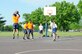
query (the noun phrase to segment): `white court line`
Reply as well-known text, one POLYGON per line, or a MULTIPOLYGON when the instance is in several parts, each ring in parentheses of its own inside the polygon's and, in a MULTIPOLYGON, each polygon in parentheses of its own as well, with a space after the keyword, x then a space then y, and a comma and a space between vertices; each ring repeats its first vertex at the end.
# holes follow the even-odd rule
POLYGON ((73 51, 82 52, 82 49, 39 49, 37 50, 32 50, 24 51, 16 53, 14 54, 18 54, 29 53, 34 52, 45 51, 49 51, 53 50, 58 51, 73 51))

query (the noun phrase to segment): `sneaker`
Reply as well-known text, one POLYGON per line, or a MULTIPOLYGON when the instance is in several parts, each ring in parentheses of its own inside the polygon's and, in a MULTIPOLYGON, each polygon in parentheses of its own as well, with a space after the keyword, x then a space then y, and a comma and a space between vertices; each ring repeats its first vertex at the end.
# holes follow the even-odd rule
POLYGON ((13 39, 15 39, 15 36, 13 36, 13 39))
POLYGON ((60 38, 60 36, 57 37, 60 38))
POLYGON ((15 39, 15 35, 13 33, 13 39, 15 39))
POLYGON ((24 36, 23 39, 24 40, 26 40, 24 36))
POLYGON ((30 39, 28 36, 27 39, 30 39))
POLYGON ((56 39, 52 40, 55 41, 56 41, 56 39))

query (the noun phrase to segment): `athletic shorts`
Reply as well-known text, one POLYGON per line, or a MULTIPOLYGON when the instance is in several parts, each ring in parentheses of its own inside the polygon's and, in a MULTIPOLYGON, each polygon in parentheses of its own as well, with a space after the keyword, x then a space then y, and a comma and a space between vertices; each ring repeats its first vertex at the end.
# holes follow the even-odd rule
POLYGON ((32 29, 28 29, 28 32, 29 34, 34 32, 33 31, 32 29))
POLYGON ((18 29, 19 26, 18 23, 14 23, 13 26, 14 29, 18 29))
POLYGON ((52 31, 54 34, 57 30, 57 28, 53 28, 52 31))
POLYGON ((24 33, 27 34, 28 34, 28 30, 26 29, 24 29, 24 33))
POLYGON ((43 32, 43 30, 40 30, 39 33, 42 34, 43 32))

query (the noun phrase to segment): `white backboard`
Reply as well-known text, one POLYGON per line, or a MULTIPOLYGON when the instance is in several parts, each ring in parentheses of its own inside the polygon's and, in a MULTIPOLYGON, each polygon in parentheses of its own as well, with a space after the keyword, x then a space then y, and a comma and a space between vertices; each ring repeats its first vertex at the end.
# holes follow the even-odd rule
POLYGON ((56 15, 56 7, 44 7, 44 15, 49 15, 47 16, 52 15, 56 15))

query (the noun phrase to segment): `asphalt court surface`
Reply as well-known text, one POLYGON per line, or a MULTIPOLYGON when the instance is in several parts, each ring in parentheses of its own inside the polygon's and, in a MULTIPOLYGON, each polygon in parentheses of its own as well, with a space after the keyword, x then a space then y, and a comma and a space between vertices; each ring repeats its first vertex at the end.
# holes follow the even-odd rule
POLYGON ((77 37, 79 36, 72 37, 68 36, 70 37, 61 37, 54 42, 51 37, 47 37, 41 38, 36 37, 34 40, 30 39, 31 40, 23 40, 21 36, 19 39, 15 38, 17 39, 12 39, 12 37, 0 37, 0 54, 82 54, 82 37, 81 36, 77 37))

